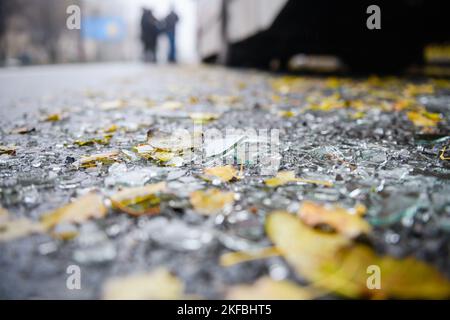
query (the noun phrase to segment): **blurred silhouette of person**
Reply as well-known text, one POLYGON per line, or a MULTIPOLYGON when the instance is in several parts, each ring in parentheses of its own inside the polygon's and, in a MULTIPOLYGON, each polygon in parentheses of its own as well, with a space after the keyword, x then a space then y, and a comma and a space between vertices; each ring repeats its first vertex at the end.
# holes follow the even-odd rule
POLYGON ((165 31, 168 37, 169 43, 169 52, 168 61, 171 63, 176 63, 177 59, 176 42, 176 26, 179 20, 179 18, 174 9, 172 5, 172 7, 170 12, 167 16, 164 21, 165 31))
POLYGON ((144 8, 141 20, 141 39, 143 44, 144 50, 144 61, 147 62, 152 62, 152 63, 156 62, 157 56, 156 57, 157 49, 157 41, 160 30, 160 23, 153 14, 151 10, 144 8))

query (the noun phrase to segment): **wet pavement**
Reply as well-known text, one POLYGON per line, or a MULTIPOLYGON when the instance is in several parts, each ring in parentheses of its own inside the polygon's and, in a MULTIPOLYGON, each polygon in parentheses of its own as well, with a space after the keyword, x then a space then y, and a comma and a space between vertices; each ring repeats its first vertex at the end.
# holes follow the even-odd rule
POLYGON ((38 232, 0 242, 0 298, 19 298, 99 299, 108 279, 165 267, 184 283, 186 294, 204 298, 224 298, 230 286, 252 282, 266 275, 276 280, 288 279, 298 283, 308 282, 279 255, 226 267, 219 263, 220 256, 228 252, 254 250, 271 246, 264 227, 267 216, 276 209, 296 213, 304 200, 353 208, 359 205, 367 208, 364 218, 374 230, 357 241, 370 244, 377 253, 402 258, 410 255, 428 263, 450 278, 450 171, 448 146, 450 139, 450 80, 422 77, 365 77, 355 78, 315 76, 289 77, 256 71, 241 71, 210 67, 184 67, 105 64, 99 65, 37 67, 0 70, 0 146, 6 147, 0 156, 0 204, 14 219, 25 218, 37 223, 43 216, 92 191, 101 194, 109 213, 104 217, 58 226, 75 234, 69 239, 62 239, 51 232, 38 232), (111 195, 124 188, 137 187, 164 181, 170 191, 159 196, 157 214, 132 215, 111 204, 111 195), (233 193, 233 203, 211 214, 205 214, 189 200, 194 191, 214 189, 233 193), (200 156, 194 146, 182 147, 168 138, 181 129, 191 133, 200 132, 204 143, 200 156), (239 177, 231 180, 204 179, 204 168, 230 164, 239 172, 239 177), (67 290, 67 268, 70 264, 80 266, 82 273, 82 290, 67 290), (271 187, 264 181, 280 171, 294 171, 297 180, 271 187), (84 163, 82 157, 114 152, 113 158, 84 163), (235 150, 256 145, 253 153, 243 155, 235 150), (224 138, 207 139, 205 132, 218 131, 224 138), (243 130, 228 137, 226 131, 233 128, 243 130))

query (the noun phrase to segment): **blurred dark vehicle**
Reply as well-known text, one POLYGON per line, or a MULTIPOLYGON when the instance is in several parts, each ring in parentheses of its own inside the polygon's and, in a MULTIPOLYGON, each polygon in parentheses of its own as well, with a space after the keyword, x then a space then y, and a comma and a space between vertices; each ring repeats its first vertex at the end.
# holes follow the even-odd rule
POLYGON ((199 50, 204 62, 219 61, 231 66, 267 68, 273 61, 277 61, 281 68, 286 68, 290 58, 297 54, 337 55, 351 69, 361 71, 398 71, 412 64, 424 64, 424 48, 427 44, 448 42, 450 38, 450 21, 447 8, 448 0, 361 0, 357 1, 317 0, 312 1, 302 0, 199 0, 199 50), (365 12, 370 5, 378 5, 381 9, 381 30, 369 30, 365 24, 370 14, 365 12))

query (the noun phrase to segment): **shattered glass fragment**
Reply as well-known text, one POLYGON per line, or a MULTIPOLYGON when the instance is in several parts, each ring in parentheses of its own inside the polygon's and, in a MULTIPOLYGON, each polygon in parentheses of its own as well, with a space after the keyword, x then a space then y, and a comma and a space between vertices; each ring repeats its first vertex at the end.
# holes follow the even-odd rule
POLYGON ((111 261, 117 256, 116 248, 113 242, 109 240, 105 233, 98 228, 94 223, 86 223, 80 227, 79 235, 76 240, 78 247, 73 253, 73 259, 80 264, 96 264, 111 261))
POLYGON ((179 220, 170 220, 164 217, 157 217, 148 221, 141 226, 141 230, 151 239, 162 246, 167 246, 175 250, 188 251, 194 251, 210 244, 214 238, 213 233, 205 228, 189 225, 179 220))

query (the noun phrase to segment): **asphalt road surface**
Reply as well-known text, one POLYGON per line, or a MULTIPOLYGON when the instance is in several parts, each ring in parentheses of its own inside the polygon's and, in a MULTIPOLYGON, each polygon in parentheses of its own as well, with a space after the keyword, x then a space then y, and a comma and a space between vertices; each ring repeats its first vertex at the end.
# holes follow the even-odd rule
MULTIPOLYGON (((431 265, 449 278, 450 186, 450 169, 446 147, 449 143, 450 87, 448 80, 425 77, 353 78, 314 76, 290 77, 249 70, 229 70, 217 67, 189 66, 148 66, 140 64, 97 64, 89 65, 50 66, 0 70, 0 146, 7 147, 0 156, 0 204, 9 214, 5 221, 23 219, 37 225, 45 215, 91 192, 100 195, 108 209, 105 216, 57 224, 55 228, 32 232, 13 226, 11 230, 0 229, 0 298, 100 299, 105 297, 105 285, 110 279, 165 268, 183 283, 185 295, 208 299, 229 297, 231 287, 252 283, 262 277, 291 281, 299 286, 310 281, 282 256, 276 255, 228 266, 219 263, 222 254, 238 251, 250 252, 273 245, 265 229, 266 219, 275 209, 296 213, 305 201, 350 209, 363 206, 365 214, 362 218, 372 229, 352 241, 368 244, 376 253, 401 259, 410 256, 431 265), (165 181, 170 191, 168 195, 159 195, 157 214, 134 216, 111 206, 110 196, 124 188, 136 187, 165 181), (224 135, 224 139, 210 140, 205 152, 218 153, 210 157, 192 158, 191 147, 179 150, 177 142, 161 140, 167 147, 164 153, 140 152, 135 146, 157 143, 147 141, 148 137, 169 136, 178 129, 197 130, 199 125, 203 133, 214 128, 224 135), (204 214, 192 201, 192 192, 213 189, 233 193, 233 203, 211 214, 204 214), (225 161, 240 173, 239 178, 227 182, 203 177, 205 167, 224 165, 225 161), (297 178, 272 187, 264 181, 279 171, 293 171, 297 178), (77 265, 81 271, 81 289, 69 290, 67 267, 77 265), (84 167, 82 157, 117 151, 112 161, 98 160, 84 167), (241 145, 257 145, 257 157, 236 155, 232 150, 241 145), (226 140, 225 132, 232 128, 245 131, 226 140), (247 132, 258 132, 256 138, 247 132), (267 147, 272 151, 263 157, 267 147)), ((340 298, 341 294, 331 291, 325 297, 340 298)))

